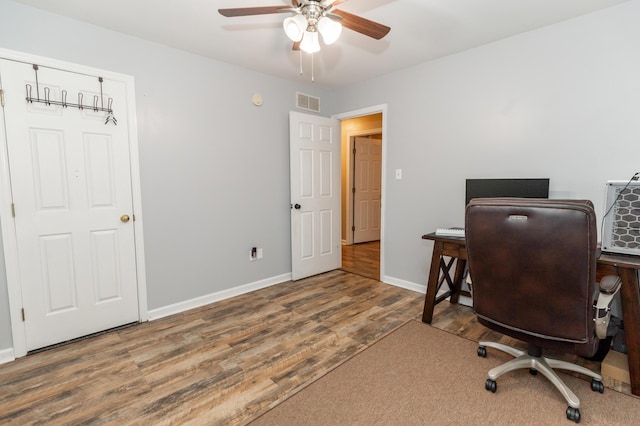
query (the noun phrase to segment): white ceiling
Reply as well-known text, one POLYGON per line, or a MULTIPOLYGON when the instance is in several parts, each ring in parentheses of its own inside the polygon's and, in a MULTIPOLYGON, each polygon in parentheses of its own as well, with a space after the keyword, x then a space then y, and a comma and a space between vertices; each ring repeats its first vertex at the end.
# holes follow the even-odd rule
MULTIPOLYGON (((323 48, 313 57, 315 84, 326 86, 339 86, 366 79, 457 52, 624 2, 629 0, 348 0, 335 7, 391 27, 390 33, 381 40, 375 40, 345 28, 337 43, 323 48)), ((302 57, 304 75, 300 76, 301 53, 291 51, 291 45, 282 28, 282 20, 290 14, 279 14, 226 18, 217 13, 218 8, 291 5, 291 0, 13 0, 20 3, 197 54, 291 80, 311 82, 311 58, 305 53, 302 57)))

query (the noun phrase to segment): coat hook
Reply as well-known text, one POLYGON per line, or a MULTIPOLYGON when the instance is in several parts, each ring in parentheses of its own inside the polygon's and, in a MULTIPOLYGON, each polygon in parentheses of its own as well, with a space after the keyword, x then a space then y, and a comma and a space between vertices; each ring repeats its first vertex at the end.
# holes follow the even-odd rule
POLYGON ((117 120, 113 114, 112 106, 113 100, 114 99, 110 98, 108 100, 108 114, 105 121, 105 124, 107 124, 111 121, 114 125, 117 125, 117 120))

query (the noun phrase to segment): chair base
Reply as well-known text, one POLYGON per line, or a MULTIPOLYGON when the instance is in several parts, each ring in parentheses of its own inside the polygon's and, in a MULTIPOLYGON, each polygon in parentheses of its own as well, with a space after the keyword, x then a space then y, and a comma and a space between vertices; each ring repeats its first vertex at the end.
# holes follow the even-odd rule
POLYGON ((533 356, 524 351, 503 344, 492 342, 479 342, 479 347, 490 347, 509 354, 516 358, 492 369, 488 373, 488 378, 494 381, 503 374, 518 369, 528 368, 532 370, 541 372, 560 392, 564 397, 570 407, 576 409, 580 409, 580 402, 576 395, 571 391, 553 369, 559 369, 571 371, 583 374, 592 378, 592 390, 599 390, 601 393, 603 388, 601 385, 602 379, 601 375, 581 366, 565 361, 547 358, 542 356, 533 356), (594 385, 593 380, 600 383, 600 385, 594 385))

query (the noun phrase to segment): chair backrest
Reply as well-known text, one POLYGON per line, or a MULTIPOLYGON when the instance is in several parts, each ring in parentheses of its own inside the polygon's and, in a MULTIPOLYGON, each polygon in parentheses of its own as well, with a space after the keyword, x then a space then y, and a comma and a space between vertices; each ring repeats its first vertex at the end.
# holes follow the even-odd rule
POLYGON ((497 198, 472 200, 466 209, 465 226, 468 260, 473 286, 473 305, 479 319, 515 333, 506 333, 516 337, 529 336, 539 339, 578 344, 594 342, 593 305, 598 293, 596 285, 597 239, 596 218, 592 203, 586 200, 561 200, 497 198))

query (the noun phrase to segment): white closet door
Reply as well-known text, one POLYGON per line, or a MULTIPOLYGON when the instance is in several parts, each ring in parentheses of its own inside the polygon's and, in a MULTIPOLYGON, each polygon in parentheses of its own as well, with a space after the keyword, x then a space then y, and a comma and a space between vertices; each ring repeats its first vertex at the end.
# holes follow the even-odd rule
POLYGON ((126 88, 123 82, 104 80, 101 99, 99 78, 40 66, 38 72, 38 82, 32 64, 0 60, 0 79, 5 95, 4 121, 15 212, 15 224, 24 315, 27 351, 139 320, 132 204, 132 190, 127 117, 126 88), (31 96, 61 101, 65 89, 67 102, 93 105, 96 98, 99 106, 107 106, 108 98, 113 98, 113 108, 119 123, 105 123, 106 112, 26 102, 27 85, 31 85, 31 96))

